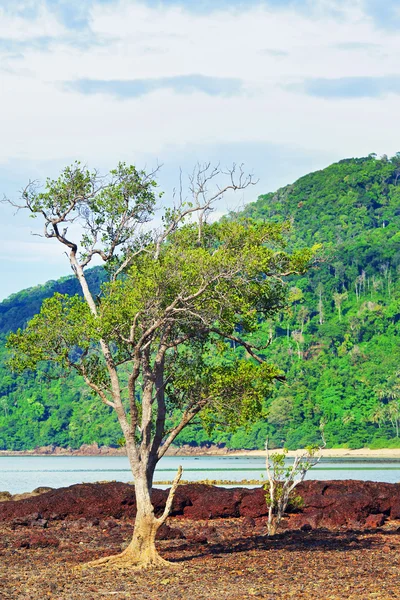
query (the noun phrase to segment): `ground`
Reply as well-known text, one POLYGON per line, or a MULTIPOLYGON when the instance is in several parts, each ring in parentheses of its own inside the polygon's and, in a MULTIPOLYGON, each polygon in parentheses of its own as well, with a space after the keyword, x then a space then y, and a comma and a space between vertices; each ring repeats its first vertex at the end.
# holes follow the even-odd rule
POLYGON ((131 536, 132 522, 114 519, 85 521, 49 522, 47 528, 0 525, 0 600, 94 600, 103 598, 153 600, 243 600, 255 598, 310 600, 377 599, 382 600, 400 598, 400 523, 392 522, 381 528, 355 531, 286 531, 271 539, 265 537, 265 520, 243 518, 194 521, 177 517, 169 520, 170 527, 180 529, 187 538, 159 540, 158 545, 162 556, 174 562, 174 567, 155 571, 137 572, 104 568, 77 570, 76 566, 96 558, 119 552, 131 536))

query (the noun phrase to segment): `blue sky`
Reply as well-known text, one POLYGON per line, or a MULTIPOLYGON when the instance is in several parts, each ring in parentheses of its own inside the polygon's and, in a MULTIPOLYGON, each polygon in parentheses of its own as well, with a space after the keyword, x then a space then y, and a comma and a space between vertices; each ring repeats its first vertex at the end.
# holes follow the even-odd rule
MULTIPOLYGON (((0 62, 2 110, 0 116, 0 193, 17 199, 19 190, 31 179, 43 180, 48 176, 56 176, 63 167, 76 159, 105 171, 121 160, 150 168, 161 162, 160 184, 166 191, 164 201, 168 203, 181 168, 188 173, 196 161, 209 160, 222 163, 241 162, 260 179, 258 185, 237 197, 228 197, 218 209, 220 213, 255 199, 258 194, 275 189, 343 157, 367 155, 371 152, 393 154, 399 149, 398 107, 400 92, 400 0, 162 0, 0 0, 0 62)), ((0 299, 23 288, 69 273, 67 259, 58 247, 30 234, 39 232, 37 223, 1 204, 0 235, 0 299)))

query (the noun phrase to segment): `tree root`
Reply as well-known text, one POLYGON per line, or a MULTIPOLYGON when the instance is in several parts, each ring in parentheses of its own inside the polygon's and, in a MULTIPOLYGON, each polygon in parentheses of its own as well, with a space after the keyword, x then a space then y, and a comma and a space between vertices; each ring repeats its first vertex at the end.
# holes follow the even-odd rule
POLYGON ((106 567, 121 569, 140 570, 154 568, 172 568, 177 566, 176 564, 166 560, 157 554, 149 556, 145 556, 139 557, 130 551, 128 553, 125 549, 121 554, 101 558, 78 566, 75 568, 80 571, 92 568, 106 567))

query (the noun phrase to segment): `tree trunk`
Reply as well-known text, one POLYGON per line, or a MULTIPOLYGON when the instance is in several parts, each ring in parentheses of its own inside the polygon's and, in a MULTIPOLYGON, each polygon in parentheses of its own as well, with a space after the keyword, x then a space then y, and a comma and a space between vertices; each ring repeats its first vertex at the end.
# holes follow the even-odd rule
POLYGON ((129 545, 120 556, 120 560, 125 563, 142 568, 168 565, 169 563, 160 556, 156 548, 155 541, 157 532, 162 523, 154 515, 153 510, 137 513, 134 528, 133 537, 129 545))
POLYGON ((125 562, 141 567, 160 566, 164 566, 169 563, 161 558, 156 549, 155 542, 157 531, 164 521, 166 517, 156 518, 151 500, 152 479, 143 472, 138 472, 135 478, 135 490, 137 510, 134 528, 133 537, 129 545, 124 551, 121 556, 125 562))
POLYGON ((173 498, 181 477, 182 472, 182 468, 180 467, 170 490, 166 503, 165 509, 163 513, 160 517, 155 517, 154 510, 151 500, 151 496, 153 473, 151 467, 146 469, 143 464, 139 470, 135 470, 135 491, 137 510, 132 540, 123 552, 115 556, 107 557, 91 562, 86 566, 95 566, 104 564, 127 567, 139 568, 160 567, 171 566, 171 563, 163 559, 159 554, 156 548, 155 541, 157 532, 168 516, 172 505, 173 498))

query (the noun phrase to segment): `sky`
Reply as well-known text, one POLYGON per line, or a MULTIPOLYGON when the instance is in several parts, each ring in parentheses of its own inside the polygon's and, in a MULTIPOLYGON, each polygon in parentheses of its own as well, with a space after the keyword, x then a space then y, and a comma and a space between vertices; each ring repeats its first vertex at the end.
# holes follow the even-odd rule
MULTIPOLYGON (((217 215, 236 207, 342 158, 376 153, 392 155, 399 150, 400 122, 398 115, 400 88, 400 0, 158 0, 0 0, 0 195, 16 200, 27 181, 57 177, 62 168, 76 160, 107 173, 121 160, 149 170, 162 163, 159 180, 167 204, 179 177, 179 169, 188 174, 198 160, 229 166, 232 162, 241 163, 259 179, 258 184, 235 197, 230 196, 219 205, 217 215)), ((56 243, 37 237, 39 223, 1 203, 0 208, 0 300, 17 291, 70 273, 68 259, 56 243)))

